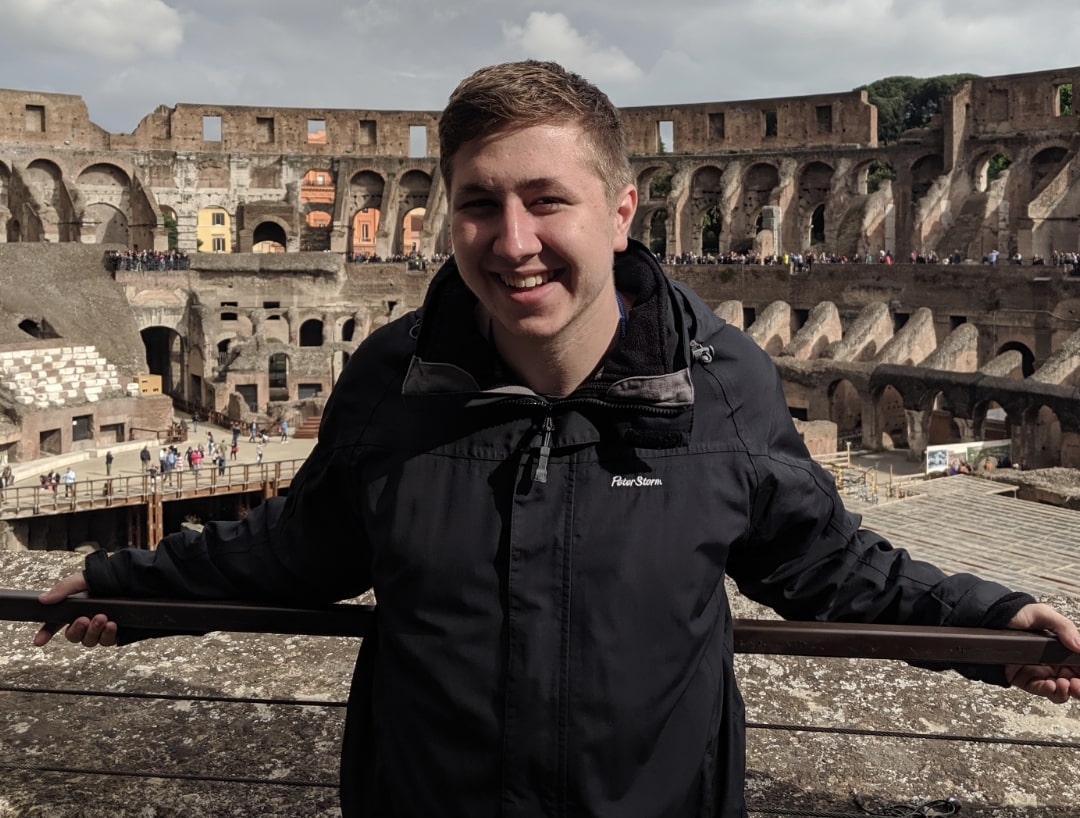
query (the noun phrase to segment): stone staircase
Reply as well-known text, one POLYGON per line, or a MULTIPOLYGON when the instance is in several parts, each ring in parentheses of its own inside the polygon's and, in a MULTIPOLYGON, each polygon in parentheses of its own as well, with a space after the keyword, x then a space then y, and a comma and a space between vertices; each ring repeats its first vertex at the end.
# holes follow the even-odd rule
POLYGON ((305 419, 296 429, 292 436, 298 439, 317 439, 318 435, 319 426, 321 422, 321 415, 317 415, 305 419))
POLYGON ((62 406, 69 403, 95 402, 108 393, 124 392, 125 387, 115 366, 100 355, 94 346, 65 346, 63 347, 0 351, 0 388, 10 392, 15 402, 37 409, 62 406))

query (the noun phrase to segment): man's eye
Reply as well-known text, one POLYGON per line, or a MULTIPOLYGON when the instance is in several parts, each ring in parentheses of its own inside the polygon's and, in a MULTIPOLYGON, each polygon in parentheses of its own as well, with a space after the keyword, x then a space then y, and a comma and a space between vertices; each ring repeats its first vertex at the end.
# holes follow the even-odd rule
POLYGON ((492 208, 496 206, 496 204, 493 200, 487 199, 474 199, 464 201, 457 206, 457 209, 462 210, 474 210, 492 208))

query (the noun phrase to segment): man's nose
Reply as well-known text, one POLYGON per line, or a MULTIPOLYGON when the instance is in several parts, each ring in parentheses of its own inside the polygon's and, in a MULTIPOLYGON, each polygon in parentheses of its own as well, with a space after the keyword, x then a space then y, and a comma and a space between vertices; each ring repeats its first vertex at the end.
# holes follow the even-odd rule
POLYGON ((542 245, 537 234, 534 216, 520 203, 508 203, 504 205, 494 245, 495 254, 508 259, 519 260, 539 254, 542 245))

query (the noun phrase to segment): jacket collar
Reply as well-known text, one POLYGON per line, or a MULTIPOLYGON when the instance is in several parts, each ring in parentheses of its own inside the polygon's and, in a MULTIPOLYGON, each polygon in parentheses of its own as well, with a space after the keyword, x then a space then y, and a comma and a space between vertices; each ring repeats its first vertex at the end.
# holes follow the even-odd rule
MULTIPOLYGON (((614 272, 617 290, 629 296, 634 307, 628 312, 625 335, 603 361, 595 377, 566 399, 585 398, 623 405, 646 405, 656 408, 678 410, 693 405, 694 391, 689 370, 692 359, 684 314, 674 306, 678 295, 651 253, 641 244, 632 240, 626 251, 615 255, 614 272)), ((412 333, 418 340, 403 387, 403 395, 474 395, 478 398, 537 396, 532 390, 518 382, 480 330, 475 319, 477 300, 461 279, 453 257, 434 276, 412 333)))

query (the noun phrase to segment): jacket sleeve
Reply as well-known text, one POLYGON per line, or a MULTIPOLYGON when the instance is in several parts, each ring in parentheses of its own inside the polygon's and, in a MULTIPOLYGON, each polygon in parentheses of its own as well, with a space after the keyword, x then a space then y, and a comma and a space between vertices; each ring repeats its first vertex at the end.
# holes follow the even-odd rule
MULTIPOLYGON (((1002 628, 1031 597, 966 573, 947 575, 929 562, 918 561, 877 534, 861 528, 861 518, 845 509, 830 475, 811 459, 792 422, 775 370, 769 361, 766 371, 773 383, 759 383, 757 392, 768 405, 754 406, 754 397, 748 397, 744 408, 764 420, 756 437, 750 427, 745 430, 754 485, 749 535, 731 553, 727 568, 743 593, 789 619, 967 627, 1002 628)), ((1004 684, 1003 667, 958 665, 952 667, 969 677, 1004 684)))
POLYGON ((349 434, 360 424, 348 406, 354 397, 337 398, 337 389, 326 406, 319 442, 291 482, 287 497, 270 497, 237 522, 210 522, 200 532, 184 531, 166 536, 153 551, 125 549, 109 555, 101 551, 88 556, 84 570, 91 591, 97 595, 235 600, 302 605, 322 604, 358 595, 371 586, 370 552, 356 497, 360 489, 354 461, 356 447, 340 441, 342 428, 349 434))

